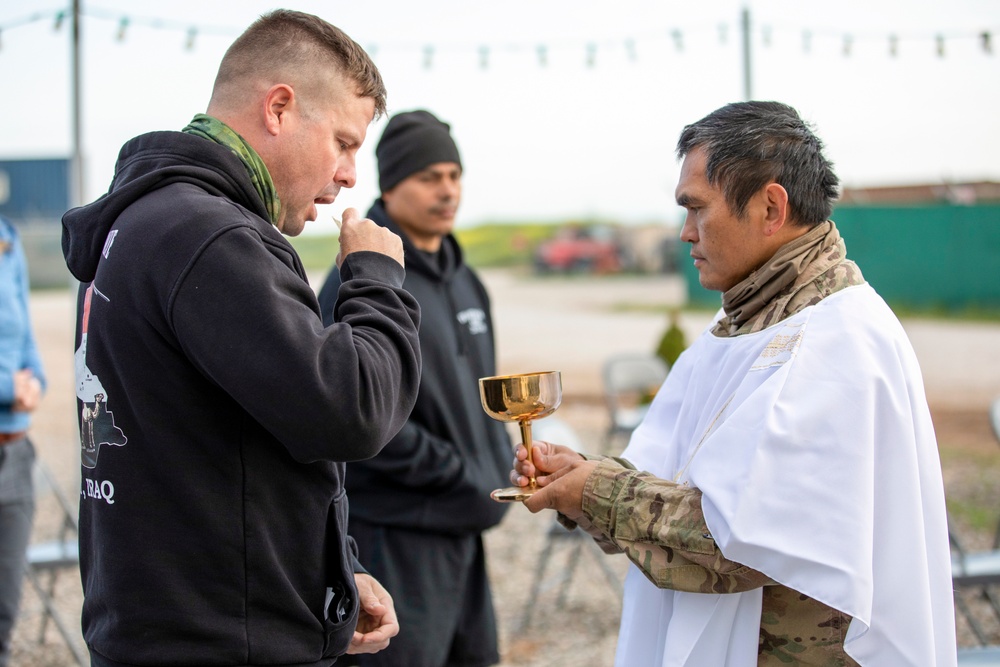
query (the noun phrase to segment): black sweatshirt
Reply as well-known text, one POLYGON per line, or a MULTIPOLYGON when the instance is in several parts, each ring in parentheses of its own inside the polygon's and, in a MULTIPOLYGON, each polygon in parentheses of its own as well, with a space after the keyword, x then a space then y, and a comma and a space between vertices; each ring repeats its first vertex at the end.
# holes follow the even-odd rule
POLYGON ((400 429, 414 402, 419 375, 418 305, 401 287, 405 271, 389 257, 369 252, 353 253, 344 263, 345 286, 336 324, 324 328, 316 299, 294 249, 271 224, 242 162, 228 148, 176 131, 139 136, 123 146, 109 194, 64 216, 63 248, 70 271, 82 282, 76 362, 83 467, 80 514, 81 569, 85 596, 82 625, 96 665, 329 665, 344 652, 356 623, 355 552, 346 532, 347 503, 343 486, 344 462, 372 457, 400 429))
MULTIPOLYGON (((514 457, 511 442, 503 424, 489 417, 482 408, 477 379, 495 374, 494 336, 488 296, 480 280, 463 261, 461 250, 452 235, 445 236, 437 258, 418 251, 388 216, 378 199, 366 216, 403 237, 406 266, 404 288, 416 297, 421 309, 420 342, 423 363, 418 398, 409 420, 376 458, 348 464, 347 486, 351 501, 351 518, 370 523, 457 535, 475 534, 500 523, 508 506, 491 500, 490 491, 509 484, 507 477, 514 457)), ((346 294, 335 266, 318 295, 325 322, 331 321, 335 303, 341 308, 346 294)))

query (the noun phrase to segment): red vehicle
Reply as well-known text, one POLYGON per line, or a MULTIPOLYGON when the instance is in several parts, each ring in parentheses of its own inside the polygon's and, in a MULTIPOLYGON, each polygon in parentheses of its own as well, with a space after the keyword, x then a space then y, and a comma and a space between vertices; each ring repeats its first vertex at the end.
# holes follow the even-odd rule
POLYGON ((540 244, 535 250, 534 261, 535 270, 540 273, 559 272, 600 273, 614 273, 623 269, 621 248, 612 229, 604 227, 567 227, 559 231, 555 237, 540 244))

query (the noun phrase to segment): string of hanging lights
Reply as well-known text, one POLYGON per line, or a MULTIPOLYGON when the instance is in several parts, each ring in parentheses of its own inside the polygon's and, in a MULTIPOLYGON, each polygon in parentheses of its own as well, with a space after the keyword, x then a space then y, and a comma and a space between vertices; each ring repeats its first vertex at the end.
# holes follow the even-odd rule
MULTIPOLYGON (((598 63, 601 53, 623 52, 628 62, 640 61, 640 44, 661 41, 671 44, 676 52, 681 53, 696 35, 700 40, 707 31, 700 28, 671 27, 622 38, 601 40, 583 39, 574 44, 533 42, 494 44, 432 44, 376 43, 365 46, 369 53, 408 50, 418 52, 424 69, 432 69, 442 53, 471 53, 481 69, 489 69, 499 52, 534 52, 538 67, 548 67, 554 49, 580 48, 583 65, 593 69, 598 63)), ((900 57, 902 41, 910 44, 908 52, 913 53, 918 48, 929 48, 939 57, 946 58, 948 42, 976 41, 982 54, 993 55, 993 28, 966 32, 903 35, 895 30, 885 34, 829 31, 769 25, 761 25, 752 34, 765 49, 771 47, 779 35, 798 34, 802 53, 810 54, 818 38, 839 40, 843 57, 855 55, 858 42, 884 41, 888 56, 900 57)), ((119 42, 126 42, 130 31, 138 27, 177 32, 181 37, 180 45, 187 51, 195 50, 200 35, 238 35, 242 29, 234 26, 200 24, 163 18, 113 12, 97 8, 81 9, 81 17, 114 24, 113 38, 119 42)), ((54 31, 60 31, 71 12, 68 8, 37 12, 0 24, 0 36, 20 27, 43 21, 52 21, 54 31)), ((733 25, 721 23, 716 26, 715 39, 721 47, 728 43, 733 25)))

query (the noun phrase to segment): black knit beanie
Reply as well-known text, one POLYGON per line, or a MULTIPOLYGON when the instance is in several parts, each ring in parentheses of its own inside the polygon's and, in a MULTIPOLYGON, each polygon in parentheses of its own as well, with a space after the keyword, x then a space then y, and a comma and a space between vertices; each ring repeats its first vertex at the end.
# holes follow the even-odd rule
POLYGON ((461 163, 458 149, 450 134, 450 126, 423 109, 397 114, 389 120, 376 147, 380 190, 386 192, 408 176, 433 164, 443 162, 461 163))

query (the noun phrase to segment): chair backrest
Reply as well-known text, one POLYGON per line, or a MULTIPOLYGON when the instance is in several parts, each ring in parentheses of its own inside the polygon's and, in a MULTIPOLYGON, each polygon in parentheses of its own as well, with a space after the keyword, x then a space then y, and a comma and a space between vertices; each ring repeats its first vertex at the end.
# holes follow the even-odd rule
POLYGON ((532 422, 533 438, 539 440, 567 446, 579 452, 587 451, 580 438, 572 427, 566 422, 555 415, 550 416, 532 422))
POLYGON ((993 645, 989 646, 967 647, 962 647, 958 649, 957 662, 958 667, 1000 667, 1000 646, 993 645))
POLYGON ((41 503, 47 500, 50 495, 58 506, 60 524, 59 529, 61 539, 69 530, 76 531, 78 527, 77 514, 77 508, 73 505, 47 465, 37 458, 32 472, 36 502, 41 503))
POLYGON ((1000 444, 1000 395, 993 400, 993 401, 990 407, 990 420, 994 434, 1000 444))
MULTIPOLYGON (((39 643, 45 642, 47 623, 52 621, 75 661, 81 667, 90 664, 82 638, 79 622, 71 623, 64 619, 61 607, 66 603, 58 600, 56 581, 61 572, 72 571, 79 577, 79 548, 77 532, 78 523, 76 509, 49 469, 40 459, 36 459, 33 475, 37 508, 36 519, 41 515, 53 514, 52 520, 58 523, 53 527, 49 521, 35 522, 36 532, 42 522, 47 528, 41 532, 48 536, 54 529, 57 534, 54 538, 34 539, 27 547, 25 573, 44 610, 39 631, 39 643), (55 511, 50 510, 54 504, 55 511)), ((74 615, 79 620, 79 608, 74 615)))
POLYGON ((612 401, 616 401, 617 397, 623 394, 648 392, 655 393, 668 375, 669 369, 665 361, 653 354, 631 353, 613 356, 606 360, 603 366, 602 373, 605 395, 612 401))

